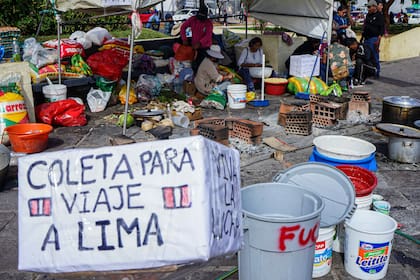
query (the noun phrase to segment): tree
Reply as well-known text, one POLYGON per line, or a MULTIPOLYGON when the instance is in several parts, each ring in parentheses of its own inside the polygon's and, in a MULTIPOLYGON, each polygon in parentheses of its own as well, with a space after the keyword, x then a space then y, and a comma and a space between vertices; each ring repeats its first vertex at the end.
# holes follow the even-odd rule
POLYGON ((387 0, 389 1, 384 1, 383 8, 383 12, 385 20, 385 24, 386 30, 389 30, 390 21, 390 17, 389 12, 390 8, 394 2, 396 0, 387 0))

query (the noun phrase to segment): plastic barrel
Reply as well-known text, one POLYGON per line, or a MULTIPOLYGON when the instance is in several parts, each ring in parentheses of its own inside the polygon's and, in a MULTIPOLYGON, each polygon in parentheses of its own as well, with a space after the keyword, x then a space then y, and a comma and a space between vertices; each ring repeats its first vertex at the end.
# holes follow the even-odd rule
POLYGON ((232 84, 234 85, 230 85, 227 87, 228 99, 229 107, 232 109, 244 109, 246 106, 246 96, 247 86, 243 84, 232 84))
POLYGON ((345 222, 346 232, 344 255, 344 262, 345 270, 351 275, 359 279, 380 279, 384 278, 387 272, 392 246, 392 242, 397 225, 397 222, 389 216, 373 211, 365 210, 361 210, 355 212, 351 219, 345 222))
POLYGON ((244 280, 275 279, 279 280, 290 279, 312 279, 312 273, 315 249, 315 245, 318 235, 321 211, 325 208, 323 200, 316 194, 294 185, 278 183, 263 183, 246 187, 241 190, 242 207, 244 215, 244 247, 239 253, 239 279, 244 280))

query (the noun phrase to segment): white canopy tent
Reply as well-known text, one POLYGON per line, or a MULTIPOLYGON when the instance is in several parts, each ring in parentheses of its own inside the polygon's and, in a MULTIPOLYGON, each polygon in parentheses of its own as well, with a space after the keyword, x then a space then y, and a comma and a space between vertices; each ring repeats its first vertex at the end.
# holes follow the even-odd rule
POLYGON ((333 0, 254 0, 250 2, 249 13, 254 17, 283 27, 289 30, 308 36, 320 39, 324 36, 330 41, 333 12, 333 0))
MULTIPOLYGON (((134 39, 136 37, 136 30, 141 30, 141 24, 137 15, 136 12, 144 10, 165 0, 50 0, 56 10, 64 12, 71 10, 76 10, 81 12, 105 15, 111 15, 117 13, 132 13, 131 19, 132 23, 132 30, 131 35, 129 38, 130 48, 129 65, 127 83, 126 100, 125 104, 123 129, 122 134, 126 135, 129 96, 130 92, 132 64, 133 55, 134 39)), ((58 25, 58 49, 60 49, 60 26, 61 20, 59 15, 57 13, 56 17, 58 25)), ((61 76, 58 82, 61 83, 61 76)))

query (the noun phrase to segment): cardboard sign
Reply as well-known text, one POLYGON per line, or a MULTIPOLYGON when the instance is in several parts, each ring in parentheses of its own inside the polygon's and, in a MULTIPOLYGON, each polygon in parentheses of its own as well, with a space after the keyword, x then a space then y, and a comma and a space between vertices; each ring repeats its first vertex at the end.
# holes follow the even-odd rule
POLYGON ((26 156, 19 159, 19 269, 46 272, 63 272, 105 270, 136 269, 206 260, 211 257, 239 251, 242 240, 242 223, 240 193, 240 167, 238 152, 200 136, 152 142, 94 149, 77 149, 26 156))

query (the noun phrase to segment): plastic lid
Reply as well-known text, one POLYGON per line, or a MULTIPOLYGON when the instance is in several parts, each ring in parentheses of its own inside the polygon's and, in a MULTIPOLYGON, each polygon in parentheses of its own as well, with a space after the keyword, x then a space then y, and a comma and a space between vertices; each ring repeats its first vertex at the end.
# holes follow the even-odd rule
POLYGON ((164 111, 160 110, 153 110, 147 109, 149 110, 138 110, 132 113, 135 117, 148 117, 162 115, 164 114, 164 111))
POLYGON ((420 138, 420 130, 412 127, 397 124, 387 123, 380 123, 376 125, 376 126, 379 130, 391 134, 391 136, 402 137, 409 138, 413 138, 417 139, 420 138))
POLYGON ((325 204, 325 207, 321 214, 321 227, 327 227, 335 225, 343 221, 351 216, 356 208, 355 201, 355 191, 351 181, 343 172, 332 166, 326 164, 314 162, 308 162, 295 165, 288 169, 277 174, 273 179, 274 182, 290 184, 300 186, 317 194, 322 198, 325 204))
POLYGON ((412 98, 408 96, 390 96, 382 98, 384 101, 390 103, 390 104, 399 106, 407 108, 418 107, 420 107, 420 100, 415 98, 412 98))

